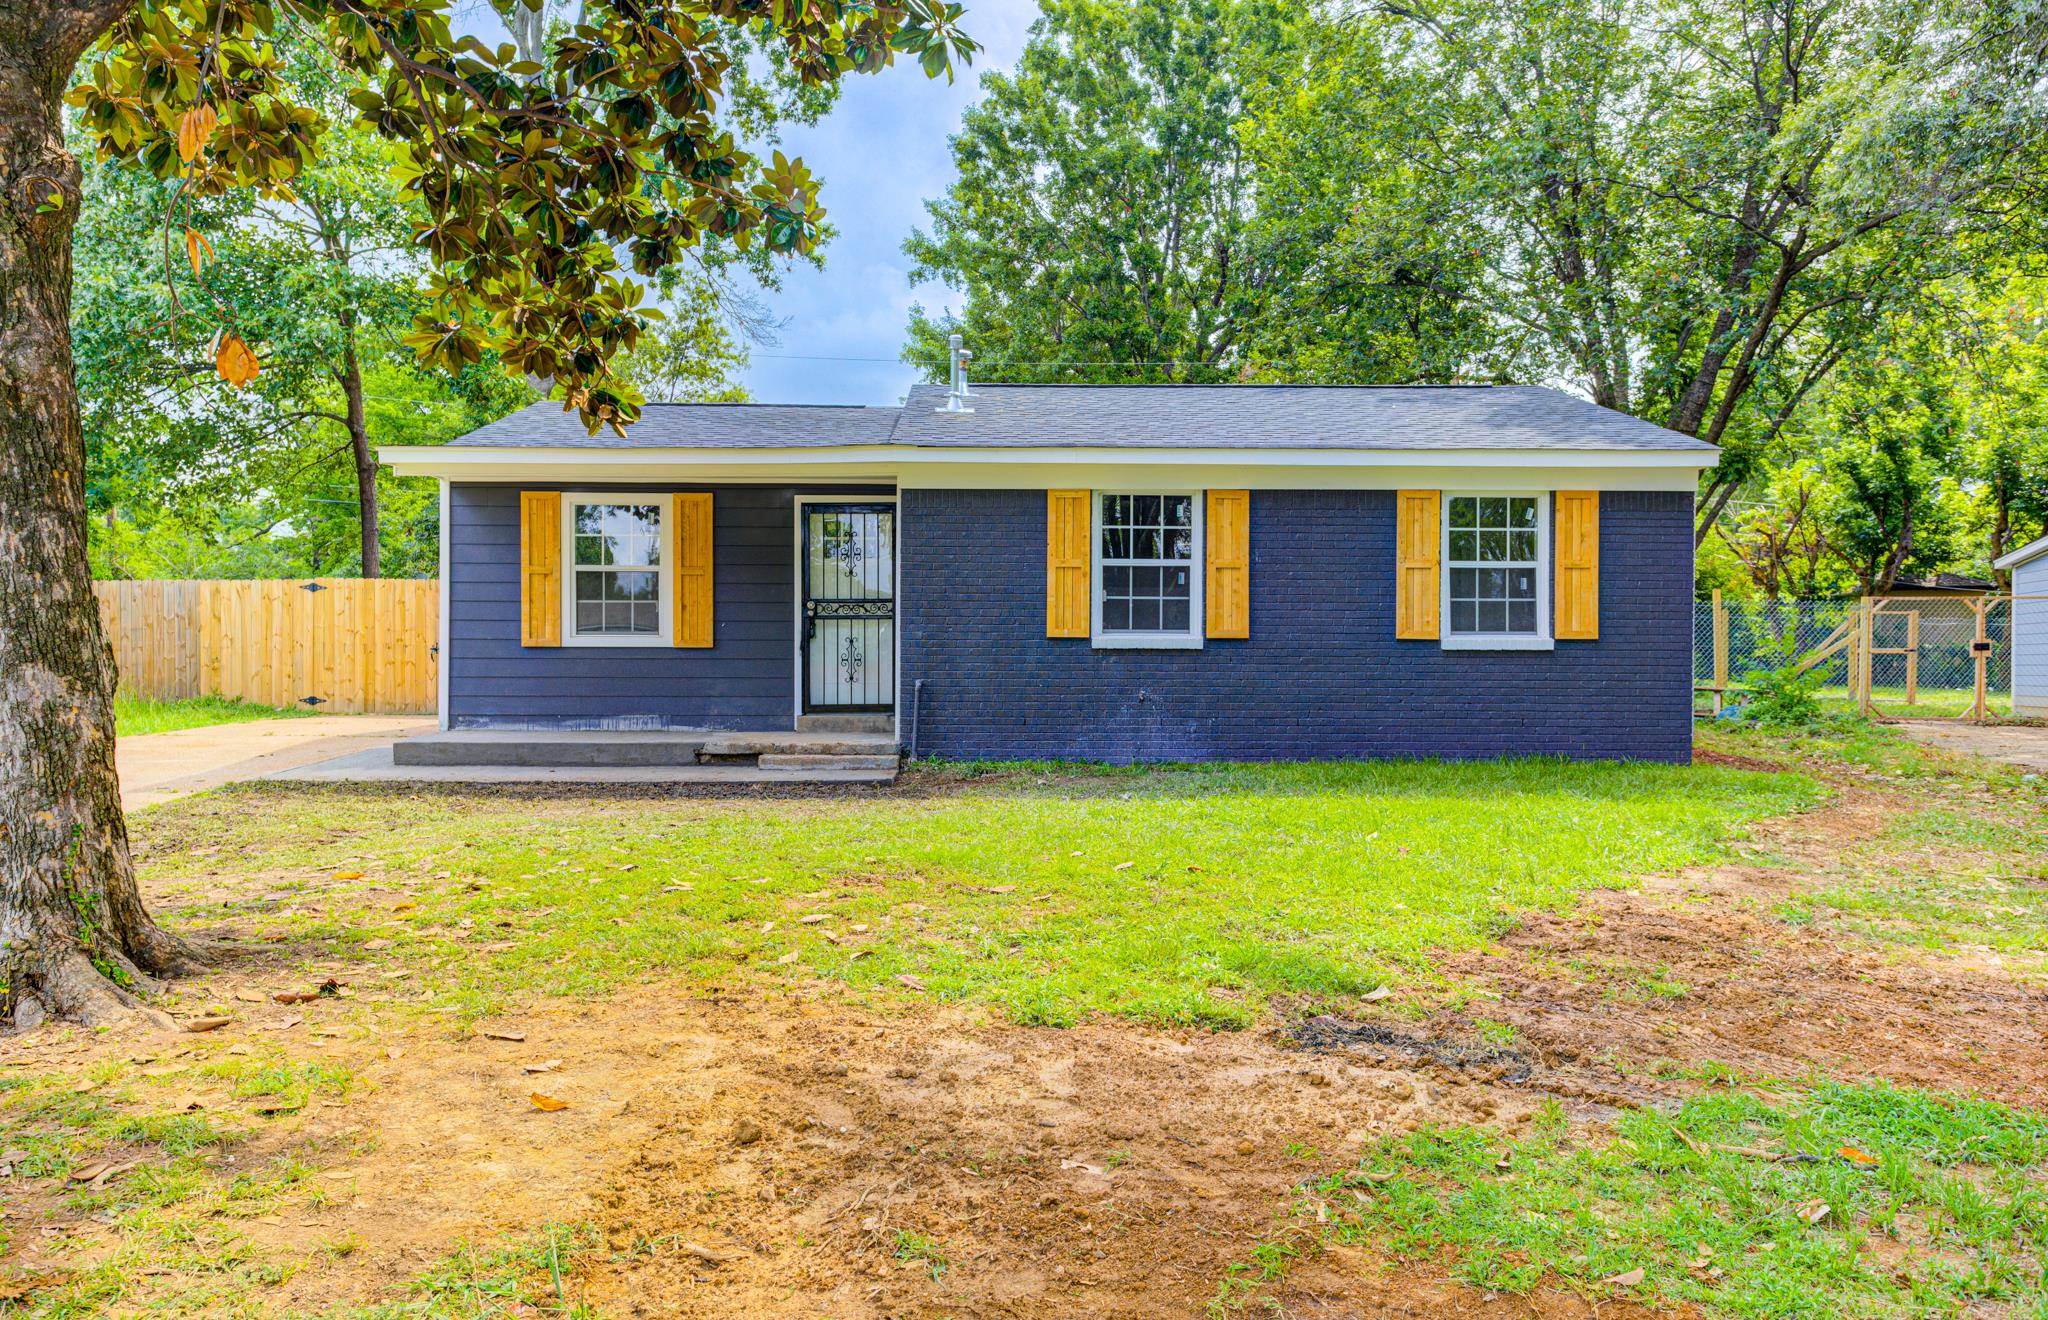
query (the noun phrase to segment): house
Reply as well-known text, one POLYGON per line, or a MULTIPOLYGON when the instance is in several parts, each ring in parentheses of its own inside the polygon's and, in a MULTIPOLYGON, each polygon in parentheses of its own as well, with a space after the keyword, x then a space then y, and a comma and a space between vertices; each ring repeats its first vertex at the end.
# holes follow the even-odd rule
POLYGON ((1999 558, 1993 567, 2011 574, 2011 689, 2012 713, 2017 716, 2048 717, 2048 536, 2044 536, 1999 558))
POLYGON ((901 407, 651 405, 626 435, 588 435, 576 415, 539 403, 444 446, 383 448, 392 470, 442 482, 442 725, 450 730, 871 730, 918 754, 952 758, 1219 759, 1558 755, 1684 762, 1690 757, 1694 490, 1714 447, 1546 388, 1522 386, 968 386, 959 371, 953 386, 917 386, 901 407))
POLYGON ((1899 577, 1885 594, 1890 598, 1964 599, 1989 595, 1997 589, 1995 583, 1985 579, 1943 571, 1920 577, 1899 577))

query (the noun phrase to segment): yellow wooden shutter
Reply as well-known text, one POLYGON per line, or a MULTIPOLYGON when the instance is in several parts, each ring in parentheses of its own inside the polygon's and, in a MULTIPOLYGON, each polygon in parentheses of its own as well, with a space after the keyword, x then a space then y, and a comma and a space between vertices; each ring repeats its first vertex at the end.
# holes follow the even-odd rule
POLYGON ((1560 640, 1593 640, 1599 636, 1599 497, 1596 491, 1560 491, 1556 493, 1556 548, 1555 637, 1560 640))
POLYGON ((671 578, 675 594, 673 621, 673 646, 689 648, 709 648, 714 645, 713 496, 709 491, 674 494, 670 522, 671 578))
POLYGON ((1249 537, 1248 526, 1249 492, 1244 490, 1211 490, 1206 493, 1206 634, 1212 638, 1249 638, 1249 537))
POLYGON ((561 493, 552 491, 521 491, 520 496, 521 608, 521 645, 531 647, 561 646, 563 609, 561 526, 561 493))
POLYGON ((1441 492, 1433 490, 1406 490, 1397 492, 1397 599, 1396 636, 1400 639, 1437 639, 1440 635, 1440 536, 1441 492))
POLYGON ((1085 638, 1091 636, 1090 579, 1091 493, 1084 490, 1047 490, 1046 591, 1046 636, 1056 638, 1085 638))

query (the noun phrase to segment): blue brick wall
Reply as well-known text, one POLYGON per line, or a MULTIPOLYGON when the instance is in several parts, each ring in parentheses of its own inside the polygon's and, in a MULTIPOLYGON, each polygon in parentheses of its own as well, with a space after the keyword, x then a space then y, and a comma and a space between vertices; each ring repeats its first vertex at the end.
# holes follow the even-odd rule
POLYGON ((1424 756, 1471 758, 1537 753, 1685 762, 1691 750, 1692 497, 1684 492, 1606 492, 1601 497, 1601 638, 1591 642, 1560 642, 1553 652, 1445 652, 1435 643, 1394 640, 1394 492, 1258 491, 1251 496, 1251 637, 1240 641, 1209 640, 1200 651, 1116 651, 1044 636, 1045 495, 1042 491, 907 491, 903 492, 901 637, 905 731, 912 683, 922 678, 919 752, 955 758, 1240 759, 1424 756))
MULTIPOLYGON (((794 663, 794 500, 805 488, 736 486, 714 488, 715 645, 710 649, 557 647, 525 648, 520 645, 519 490, 561 487, 456 483, 450 487, 448 692, 450 727, 512 726, 781 729, 793 727, 794 663)), ((606 490, 704 490, 704 486, 619 487, 606 490)))

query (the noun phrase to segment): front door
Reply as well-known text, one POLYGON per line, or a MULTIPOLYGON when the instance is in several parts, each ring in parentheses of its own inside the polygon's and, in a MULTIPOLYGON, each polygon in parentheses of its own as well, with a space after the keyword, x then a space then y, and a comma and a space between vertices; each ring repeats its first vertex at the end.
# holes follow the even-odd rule
POLYGON ((894 505, 880 503, 804 504, 802 509, 801 562, 801 656, 803 708, 806 712, 889 711, 895 698, 894 609, 894 505))

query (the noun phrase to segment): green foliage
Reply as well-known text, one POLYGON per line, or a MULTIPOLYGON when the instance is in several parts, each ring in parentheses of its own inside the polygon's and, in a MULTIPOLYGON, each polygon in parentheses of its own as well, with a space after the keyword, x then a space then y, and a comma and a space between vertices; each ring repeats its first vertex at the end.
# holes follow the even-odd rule
POLYGON ((906 242, 915 280, 941 279, 969 295, 960 320, 913 311, 907 357, 943 377, 948 333, 961 329, 974 344, 977 376, 1002 380, 1163 381, 1221 379, 1259 302, 1259 287, 1277 276, 1249 232, 1252 177, 1233 136, 1256 60, 1290 40, 1295 11, 1260 0, 1171 0, 1138 6, 1117 0, 1047 0, 1014 73, 989 73, 951 146, 959 178, 943 200, 927 203, 933 227, 906 242))
POLYGON ((1740 710, 1746 719, 1765 728, 1803 727, 1815 723, 1823 714, 1818 695, 1825 684, 1825 676, 1818 666, 1802 671, 1797 633, 1789 628, 1775 639, 1759 643, 1759 651, 1772 653, 1776 663, 1751 675, 1745 682, 1747 691, 1740 710))
POLYGON ((758 48, 802 86, 829 85, 848 73, 879 71, 902 53, 936 76, 976 48, 958 29, 959 7, 935 0, 883 7, 823 2, 699 13, 589 0, 575 25, 538 51, 455 37, 445 1, 343 0, 285 7, 162 0, 119 10, 71 97, 98 148, 176 184, 180 206, 249 191, 265 204, 290 204, 327 148, 330 124, 346 117, 370 129, 389 149, 398 204, 421 210, 415 239, 434 264, 405 342, 424 363, 459 372, 495 354, 512 371, 558 382, 592 427, 625 424, 638 413, 639 392, 609 369, 613 358, 634 348, 653 318, 640 284, 710 238, 777 253, 810 253, 824 233, 824 215, 810 171, 776 151, 766 161, 737 146, 719 112, 730 69, 758 48), (287 77, 274 40, 294 38, 329 51, 347 77, 345 114, 328 114, 287 77))
POLYGON ((1577 1132, 1554 1106, 1522 1140, 1471 1127, 1434 1128, 1379 1141, 1352 1170, 1314 1184, 1311 1196, 1346 1212, 1332 1238, 1369 1243, 1403 1257, 1452 1258, 1457 1276, 1486 1289, 1522 1294, 1549 1280, 1627 1294, 1657 1306, 1692 1305, 1733 1316, 1898 1316, 1998 1306, 2033 1315, 2048 1299, 2042 1266, 2048 1259, 2048 1202, 2039 1190, 2048 1154, 2048 1124, 2039 1115, 1988 1102, 1872 1084, 1823 1083, 1786 1095, 1713 1092, 1688 1100, 1668 1115, 1646 1110, 1625 1113, 1608 1132, 1577 1132))

